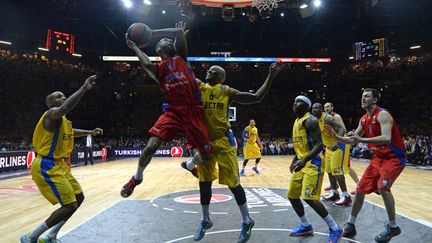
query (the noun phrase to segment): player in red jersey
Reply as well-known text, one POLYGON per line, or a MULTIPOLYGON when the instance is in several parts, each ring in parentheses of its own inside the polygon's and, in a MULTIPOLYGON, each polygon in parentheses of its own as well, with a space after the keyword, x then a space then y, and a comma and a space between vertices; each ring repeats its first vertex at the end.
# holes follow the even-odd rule
POLYGON ((375 153, 357 186, 357 194, 352 207, 351 215, 348 222, 344 226, 344 237, 352 237, 356 235, 355 222, 358 214, 364 202, 365 195, 374 192, 378 193, 382 196, 388 216, 389 220, 385 225, 386 229, 375 237, 375 242, 386 242, 390 241, 392 237, 399 235, 401 231, 397 225, 395 219, 395 202, 392 194, 389 190, 406 165, 405 147, 398 126, 389 112, 384 109, 376 106, 380 96, 379 92, 375 89, 368 88, 363 91, 361 102, 362 107, 367 112, 361 119, 355 132, 349 133, 347 137, 342 137, 333 133, 336 139, 342 142, 352 144, 367 143, 370 149, 375 153))
POLYGON ((182 28, 166 28, 168 29, 152 30, 152 38, 157 37, 166 36, 171 38, 162 38, 156 46, 156 52, 163 60, 156 64, 152 63, 147 55, 138 48, 137 45, 126 36, 127 45, 134 51, 138 57, 142 67, 160 86, 162 92, 166 94, 169 104, 165 113, 160 116, 154 125, 150 130, 151 137, 148 143, 140 155, 138 167, 136 173, 123 187, 121 191, 121 196, 127 197, 132 194, 135 187, 142 182, 144 169, 149 164, 154 153, 161 145, 163 141, 169 141, 176 137, 180 131, 184 133, 190 146, 198 149, 200 156, 196 159, 196 163, 208 160, 209 146, 208 131, 205 123, 199 88, 194 74, 187 60, 187 44, 185 34, 182 28))

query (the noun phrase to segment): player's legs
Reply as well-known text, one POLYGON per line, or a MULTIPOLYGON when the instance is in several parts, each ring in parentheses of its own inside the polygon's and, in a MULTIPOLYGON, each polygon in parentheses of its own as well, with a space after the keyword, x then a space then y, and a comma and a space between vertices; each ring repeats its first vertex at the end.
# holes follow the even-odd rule
POLYGON ((377 235, 375 239, 378 242, 386 242, 395 236, 399 235, 401 232, 401 230, 396 223, 395 201, 393 196, 390 190, 392 185, 396 180, 406 165, 398 159, 391 159, 389 160, 383 160, 381 165, 380 172, 380 177, 378 181, 378 188, 381 195, 382 196, 389 220, 384 231, 377 235))
POLYGON ((356 184, 357 184, 359 183, 359 179, 357 174, 355 170, 350 166, 349 169, 349 174, 352 179, 353 179, 356 184))
POLYGON ((259 161, 260 163, 261 158, 259 157, 260 158, 256 158, 255 163, 255 165, 252 169, 258 174, 260 174, 258 167, 259 161))
POLYGON ((356 196, 353 203, 350 216, 348 222, 344 224, 343 235, 345 237, 352 237, 356 235, 356 230, 355 225, 357 217, 363 205, 365 194, 368 194, 372 192, 377 192, 378 190, 377 184, 380 177, 379 168, 380 160, 374 157, 365 171, 361 179, 358 184, 356 192, 356 196))
POLYGON ((53 212, 48 219, 38 226, 31 232, 21 237, 21 242, 36 242, 40 235, 53 226, 57 226, 53 232, 56 236, 56 229, 58 231, 67 219, 69 219, 78 207, 78 203, 82 203, 84 197, 81 191, 81 188, 74 178, 70 175, 73 178, 77 185, 72 185, 69 180, 70 169, 63 160, 55 161, 38 155, 33 163, 31 169, 32 177, 39 189, 42 195, 53 204, 59 203, 63 206, 53 212), (77 198, 73 191, 76 191, 83 196, 77 198))
POLYGON ((143 179, 143 173, 146 167, 150 162, 152 158, 153 155, 156 151, 162 144, 162 139, 158 137, 154 136, 152 136, 149 140, 146 146, 143 150, 139 158, 138 166, 135 174, 122 188, 120 193, 122 197, 129 197, 133 192, 135 187, 141 183, 143 179))
POLYGON ((332 217, 327 211, 323 204, 319 201, 324 173, 322 171, 322 162, 320 157, 317 157, 310 162, 302 169, 304 172, 304 176, 302 184, 302 191, 301 196, 305 201, 309 205, 313 208, 316 213, 320 215, 327 224, 330 230, 328 242, 338 242, 342 234, 342 230, 337 224, 332 217))
MULTIPOLYGON (((242 186, 240 184, 234 188, 230 187, 229 187, 234 196, 242 216, 242 229, 240 233, 238 242, 245 242, 249 240, 252 232, 252 229, 255 223, 250 217, 246 199, 246 195, 244 190, 242 186)), ((237 168, 236 171, 238 171, 237 168)))
POLYGON ((199 182, 200 194, 200 202, 202 210, 202 216, 199 227, 198 228, 194 236, 194 240, 196 241, 200 240, 204 237, 207 230, 211 228, 213 224, 210 218, 209 206, 211 201, 212 193, 211 188, 212 182, 199 182))

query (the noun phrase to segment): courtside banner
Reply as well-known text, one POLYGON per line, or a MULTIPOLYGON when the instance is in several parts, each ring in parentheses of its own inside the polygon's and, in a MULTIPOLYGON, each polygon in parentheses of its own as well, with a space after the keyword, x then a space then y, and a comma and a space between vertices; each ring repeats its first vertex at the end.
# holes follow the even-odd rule
MULTIPOLYGON (((74 164, 78 163, 79 162, 83 162, 85 161, 84 152, 84 148, 77 148, 79 149, 74 149, 74 150, 71 155, 71 163, 74 164)), ((102 160, 106 160, 107 158, 107 149, 105 148, 94 148, 93 151, 93 158, 95 161, 102 160)), ((90 158, 88 158, 88 161, 90 161, 90 158)))
MULTIPOLYGON (((156 150, 156 151, 153 157, 179 157, 186 156, 186 148, 182 146, 178 146, 168 147, 163 146, 156 150)), ((134 157, 138 157, 140 156, 143 149, 143 147, 125 147, 121 148, 114 148, 113 151, 113 155, 115 158, 134 157)))
POLYGON ((11 151, 9 152, 0 152, 0 173, 10 171, 27 169, 27 161, 28 151, 11 151))

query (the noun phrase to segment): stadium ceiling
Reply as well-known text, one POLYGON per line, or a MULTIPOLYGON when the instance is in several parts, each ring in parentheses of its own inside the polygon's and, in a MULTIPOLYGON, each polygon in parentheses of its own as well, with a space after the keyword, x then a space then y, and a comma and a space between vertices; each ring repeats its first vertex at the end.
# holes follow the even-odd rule
POLYGON ((205 55, 212 51, 231 51, 234 55, 255 56, 312 56, 349 56, 355 41, 366 41, 380 37, 389 37, 390 49, 401 52, 413 44, 427 45, 432 39, 432 28, 430 22, 430 16, 432 9, 432 0, 358 0, 354 1, 340 0, 322 0, 322 5, 311 17, 302 17, 297 4, 303 0, 286 0, 279 3, 279 7, 271 13, 270 18, 251 22, 247 15, 250 14, 250 8, 241 9, 236 12, 232 21, 226 22, 216 10, 199 11, 194 20, 180 15, 177 0, 151 0, 151 5, 144 4, 142 0, 130 0, 134 5, 130 8, 125 8, 122 0, 91 1, 83 0, 56 0, 24 1, 4 0, 0 6, 0 38, 11 40, 24 48, 43 45, 48 28, 75 34, 78 52, 84 54, 89 53, 97 55, 114 55, 131 54, 124 43, 124 33, 129 25, 135 22, 143 22, 154 28, 172 27, 177 20, 185 20, 191 30, 189 35, 190 51, 193 55, 205 55))

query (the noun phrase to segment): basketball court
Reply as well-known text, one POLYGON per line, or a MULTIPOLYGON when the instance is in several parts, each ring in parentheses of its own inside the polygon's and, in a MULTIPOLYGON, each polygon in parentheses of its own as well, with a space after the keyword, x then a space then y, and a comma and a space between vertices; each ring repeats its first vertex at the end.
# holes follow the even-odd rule
MULTIPOLYGON (((123 199, 119 194, 120 188, 135 171, 136 159, 121 160, 99 163, 94 166, 82 166, 73 168, 73 172, 82 185, 86 198, 81 207, 60 232, 62 242, 193 242, 193 236, 201 216, 197 180, 180 167, 181 158, 154 158, 144 174, 144 181, 129 199, 123 199)), ((315 229, 315 235, 301 238, 289 236, 289 231, 297 226, 298 219, 285 195, 290 176, 289 167, 292 156, 265 156, 262 161, 263 170, 259 176, 247 169, 247 176, 241 178, 247 195, 251 216, 256 222, 250 242, 324 242, 327 238, 328 229, 324 221, 306 205, 306 212, 315 229)), ((427 171, 410 168, 406 168, 393 188, 398 215, 397 219, 403 232, 391 242, 432 242, 432 216, 428 204, 432 199, 430 185, 432 181, 427 171)), ((3 212, 0 218, 0 233, 3 242, 16 242, 22 234, 30 230, 47 217, 58 206, 49 206, 46 201, 40 194, 29 175, 0 181, 0 199, 3 203, 3 212)), ((214 225, 207 233, 202 242, 233 242, 237 240, 240 229, 240 214, 231 192, 215 182, 210 212, 214 225)), ((376 195, 368 195, 358 219, 357 229, 358 233, 354 239, 342 239, 341 242, 372 242, 376 234, 383 229, 384 221, 387 217, 380 197, 376 195)), ((348 217, 351 207, 337 208, 328 203, 324 203, 328 210, 339 224, 344 224, 348 217)), ((353 165, 360 175, 368 163, 353 161, 353 165)), ((351 179, 346 179, 351 190, 354 186, 351 179)), ((324 185, 329 184, 326 177, 324 185)))

